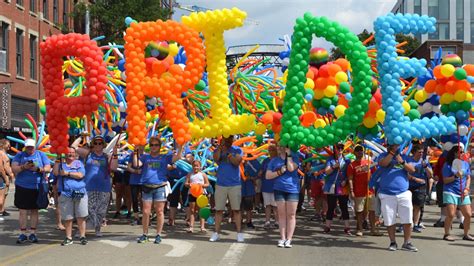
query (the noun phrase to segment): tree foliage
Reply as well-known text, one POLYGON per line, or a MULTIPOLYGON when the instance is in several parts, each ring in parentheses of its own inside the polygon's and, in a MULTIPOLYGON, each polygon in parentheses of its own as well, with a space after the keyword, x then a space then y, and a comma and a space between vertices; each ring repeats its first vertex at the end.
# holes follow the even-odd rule
POLYGON ((123 33, 126 29, 125 20, 126 17, 130 17, 138 21, 155 21, 159 19, 166 20, 170 15, 172 11, 161 7, 160 0, 96 0, 94 3, 88 4, 84 2, 78 2, 75 6, 72 16, 80 21, 84 21, 86 10, 89 10, 90 18, 90 33, 91 37, 104 36, 103 42, 108 43, 108 42, 123 43, 123 33))
MULTIPOLYGON (((410 35, 398 34, 396 36, 396 40, 399 44, 405 41, 408 43, 403 46, 399 49, 406 51, 400 55, 407 56, 408 56, 415 50, 420 46, 420 41, 410 35)), ((346 56, 342 53, 342 51, 337 47, 333 47, 330 51, 330 60, 334 60, 338 58, 342 58, 346 56)), ((362 32, 357 35, 360 41, 364 42, 366 40, 373 34, 366 29, 365 28, 362 32)), ((374 39, 372 40, 366 44, 366 46, 370 46, 375 44, 375 40, 374 39)))

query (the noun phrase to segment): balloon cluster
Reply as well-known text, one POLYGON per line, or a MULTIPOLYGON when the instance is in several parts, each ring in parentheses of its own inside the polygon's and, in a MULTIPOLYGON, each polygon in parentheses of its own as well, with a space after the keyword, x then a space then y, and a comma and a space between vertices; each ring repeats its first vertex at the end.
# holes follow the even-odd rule
POLYGON ((369 110, 365 115, 361 125, 358 129, 359 136, 364 138, 368 138, 377 137, 381 129, 378 124, 384 122, 385 118, 385 110, 381 109, 382 105, 382 96, 380 90, 381 89, 377 89, 369 103, 369 110))
POLYGON ((410 120, 410 118, 404 115, 407 109, 402 106, 403 100, 401 92, 400 78, 421 76, 427 74, 426 66, 426 60, 410 59, 397 60, 395 33, 422 33, 435 32, 435 19, 424 16, 405 14, 390 14, 386 16, 379 17, 374 21, 375 36, 377 51, 377 60, 383 97, 382 102, 386 114, 386 118, 384 130, 389 143, 393 143, 400 144, 407 140, 414 138, 418 139, 450 133, 455 131, 454 120, 445 116, 419 119, 410 120))
POLYGON ((176 21, 158 21, 152 22, 131 23, 126 32, 125 41, 125 51, 127 75, 127 115, 129 142, 136 145, 146 145, 146 116, 145 97, 160 97, 163 102, 165 118, 170 121, 170 125, 177 143, 182 144, 191 139, 189 128, 189 121, 182 100, 182 93, 195 86, 201 79, 205 64, 204 49, 198 32, 176 21), (154 57, 148 57, 153 61, 151 69, 147 69, 145 49, 150 42, 157 40, 172 40, 181 44, 186 52, 187 60, 186 67, 183 69, 172 61, 173 57, 169 56, 162 61, 154 57), (163 63, 169 57, 168 69, 163 63))
POLYGON ((90 114, 92 112, 97 110, 99 106, 104 100, 107 79, 106 74, 107 70, 103 61, 103 53, 94 41, 90 40, 89 35, 84 35, 71 33, 64 35, 53 35, 40 44, 42 73, 42 82, 45 92, 46 120, 51 141, 51 151, 54 153, 67 153, 68 144, 68 122, 67 117, 76 117, 90 114), (83 64, 86 71, 85 78, 85 89, 82 96, 70 98, 65 97, 63 76, 62 71, 63 57, 72 55, 78 58, 83 64))
POLYGON ((232 10, 227 9, 210 11, 191 14, 182 18, 183 23, 202 33, 204 37, 204 41, 206 48, 206 55, 209 87, 210 107, 210 117, 207 117, 202 120, 194 120, 190 125, 190 131, 195 138, 206 137, 228 136, 234 134, 240 134, 252 131, 255 127, 255 116, 250 114, 237 115, 232 113, 228 91, 224 39, 223 31, 237 27, 242 26, 246 13, 234 7, 232 10))
MULTIPOLYGON (((298 18, 294 27, 293 42, 288 70, 286 93, 283 105, 282 130, 280 143, 295 150, 302 144, 315 147, 322 147, 330 145, 346 138, 361 123, 371 96, 370 88, 372 72, 370 68, 370 61, 366 49, 357 37, 346 28, 335 22, 323 17, 314 17, 310 13, 306 13, 303 18, 298 18), (318 37, 323 37, 337 46, 345 53, 353 69, 353 77, 352 84, 353 88, 352 98, 344 115, 330 125, 323 128, 309 128, 302 126, 299 118, 302 112, 302 107, 304 103, 306 76, 308 71, 309 55, 313 33, 318 37)), ((342 68, 336 64, 332 77, 341 72, 342 68)), ((341 78, 340 83, 345 81, 341 78)))

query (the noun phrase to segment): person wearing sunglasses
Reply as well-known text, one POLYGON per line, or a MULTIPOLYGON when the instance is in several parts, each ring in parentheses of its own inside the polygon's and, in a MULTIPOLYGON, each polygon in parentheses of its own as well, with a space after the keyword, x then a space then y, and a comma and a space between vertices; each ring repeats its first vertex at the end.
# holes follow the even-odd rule
POLYGON ((95 234, 98 238, 102 236, 101 227, 106 215, 111 193, 112 186, 111 183, 111 171, 116 171, 118 166, 118 160, 117 149, 115 146, 111 157, 104 153, 105 141, 103 137, 99 135, 94 137, 90 143, 90 147, 78 147, 82 139, 78 138, 71 146, 75 148, 80 157, 85 161, 85 175, 84 179, 86 183, 86 187, 88 199, 88 214, 87 223, 95 230, 95 234))
POLYGON ((151 137, 149 141, 150 153, 142 155, 139 159, 136 159, 139 155, 134 153, 135 159, 132 159, 132 173, 141 174, 142 192, 142 201, 143 205, 142 214, 142 220, 143 234, 137 240, 138 243, 144 243, 148 242, 148 230, 150 219, 151 209, 154 204, 155 210, 157 217, 155 244, 161 244, 161 237, 164 221, 164 208, 167 201, 167 197, 169 193, 169 183, 167 179, 168 166, 173 164, 181 158, 183 147, 178 145, 178 151, 175 153, 161 154, 161 140, 157 137, 151 137))
POLYGON ((0 139, 0 175, 1 173, 0 180, 0 220, 3 220, 3 217, 9 216, 9 213, 5 209, 4 201, 6 203, 6 198, 8 194, 9 188, 10 183, 14 181, 14 175, 10 165, 10 160, 6 152, 10 149, 10 142, 6 139, 0 139))
POLYGON ((28 241, 34 243, 38 243, 38 238, 35 236, 39 218, 38 213, 39 208, 37 204, 37 200, 39 193, 39 187, 44 177, 44 173, 51 170, 50 162, 45 153, 36 150, 36 142, 32 139, 26 139, 24 143, 25 149, 14 157, 12 161, 12 169, 16 176, 15 185, 14 205, 19 209, 19 221, 21 233, 17 240, 18 245, 28 241), (28 211, 30 215, 30 236, 26 236, 27 231, 28 211))
POLYGON ((73 244, 72 235, 72 226, 73 220, 76 218, 80 236, 80 244, 86 245, 88 242, 85 236, 86 224, 85 220, 88 215, 88 198, 86 188, 86 183, 84 178, 85 174, 85 169, 83 163, 77 159, 76 149, 69 148, 65 158, 58 156, 59 158, 54 165, 53 169, 53 173, 57 179, 58 190, 60 193, 59 202, 59 206, 61 210, 61 217, 64 221, 66 238, 64 240, 60 245, 65 246, 73 244))

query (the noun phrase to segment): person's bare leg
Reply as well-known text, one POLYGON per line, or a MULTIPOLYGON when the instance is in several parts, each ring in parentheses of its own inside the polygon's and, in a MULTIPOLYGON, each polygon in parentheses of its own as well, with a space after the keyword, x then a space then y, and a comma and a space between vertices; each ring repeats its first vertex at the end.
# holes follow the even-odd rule
POLYGON ((217 212, 216 210, 215 221, 215 230, 219 235, 221 231, 221 224, 223 216, 223 211, 219 210, 217 212))
POLYGON ((286 220, 287 226, 286 239, 288 240, 292 240, 292 237, 294 233, 296 225, 296 210, 299 202, 295 202, 289 201, 287 202, 286 203, 286 220))
POLYGON ((73 221, 72 219, 70 220, 65 220, 64 222, 66 238, 71 239, 72 239, 72 227, 73 221))
POLYGON ((411 234, 412 232, 411 227, 411 223, 407 224, 403 224, 404 234, 404 243, 406 243, 410 241, 411 239, 411 234))
POLYGON ((85 237, 86 231, 86 218, 84 217, 78 217, 77 219, 77 223, 79 231, 80 237, 85 237))
POLYGON ((464 217, 464 236, 470 235, 469 234, 471 220, 472 210, 470 205, 463 205, 459 207, 464 217))
POLYGON ((167 202, 155 202, 155 211, 157 216, 157 220, 156 229, 158 235, 161 235, 164 222, 164 207, 166 203, 167 202))
POLYGON ((151 212, 152 201, 143 201, 142 216, 142 222, 143 234, 146 235, 148 234, 148 229, 150 220, 150 216, 151 212))
POLYGON ((287 230, 287 224, 286 217, 287 219, 286 210, 286 202, 284 201, 277 201, 278 214, 279 228, 280 233, 280 237, 282 240, 286 240, 287 230))
POLYGON ((27 232, 27 224, 28 214, 28 210, 23 209, 19 209, 19 223, 20 229, 22 234, 26 234, 27 232))
POLYGON ((446 208, 446 217, 444 223, 444 227, 445 235, 449 235, 450 233, 452 222, 455 216, 456 209, 456 205, 452 204, 447 204, 445 208, 446 208))
POLYGON ((234 221, 236 225, 237 232, 239 233, 241 232, 241 228, 242 218, 241 211, 239 210, 233 210, 233 213, 234 221))
POLYGON ((31 210, 30 213, 30 221, 31 225, 30 230, 31 228, 31 233, 36 234, 37 226, 38 225, 39 215, 38 210, 31 210))
POLYGON ((192 202, 190 202, 188 207, 187 210, 189 220, 189 224, 190 224, 189 228, 192 232, 194 226, 195 220, 195 213, 196 203, 192 202))
POLYGON ((395 225, 388 226, 387 229, 388 235, 391 242, 396 242, 395 234, 396 230, 396 225, 394 224, 395 225))

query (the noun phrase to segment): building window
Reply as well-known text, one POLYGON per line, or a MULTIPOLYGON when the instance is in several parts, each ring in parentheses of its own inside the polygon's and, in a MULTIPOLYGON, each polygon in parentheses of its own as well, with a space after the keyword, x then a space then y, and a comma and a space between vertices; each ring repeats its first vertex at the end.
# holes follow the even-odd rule
POLYGON ((439 33, 439 39, 442 40, 449 40, 449 23, 441 23, 437 24, 439 25, 438 29, 439 33))
POLYGON ((470 10, 470 14, 471 20, 474 20, 474 0, 471 0, 470 3, 470 8, 471 6, 470 10))
POLYGON ((29 7, 31 12, 36 12, 36 0, 30 0, 30 4, 29 7))
MULTIPOLYGON (((458 20, 462 20, 464 17, 464 0, 456 0, 456 19, 458 20)), ((472 11, 472 6, 471 9, 472 11)))
POLYGON ((14 108, 11 108, 11 121, 12 127, 19 127, 28 128, 28 126, 24 120, 25 114, 30 114, 37 122, 38 116, 38 111, 37 104, 36 100, 32 100, 20 98, 18 97, 12 96, 11 99, 11 103, 14 108))
POLYGON ((439 16, 437 17, 436 18, 440 20, 449 20, 449 15, 450 9, 449 0, 439 0, 439 16))
POLYGON ((474 22, 471 22, 471 28, 470 26, 471 32, 471 41, 469 42, 474 43, 474 22))
POLYGON ((69 25, 69 14, 68 16, 69 8, 69 0, 63 0, 63 23, 65 27, 68 27, 69 25))
POLYGON ((421 15, 421 0, 414 0, 414 13, 417 14, 421 15))
POLYGON ((49 2, 48 0, 44 0, 42 1, 43 5, 43 18, 47 20, 49 19, 49 5, 48 7, 49 2))
POLYGON ((9 39, 9 26, 8 24, 4 22, 0 22, 0 71, 4 72, 8 72, 8 68, 9 63, 8 56, 8 49, 9 49, 8 45, 9 39))
POLYGON ((464 40, 464 22, 457 22, 456 25, 456 36, 457 34, 456 39, 459 40, 464 40))
POLYGON ((16 72, 17 76, 24 77, 24 73, 23 56, 24 51, 23 36, 24 31, 17 28, 16 31, 16 72))
POLYGON ((55 24, 59 24, 59 15, 58 0, 54 0, 53 3, 53 21, 55 24))
POLYGON ((33 35, 30 35, 30 59, 30 79, 35 80, 37 80, 37 37, 33 35))
POLYGON ((17 5, 22 6, 23 6, 23 0, 17 0, 16 3, 17 5))
POLYGON ((428 15, 435 18, 439 19, 439 5, 438 0, 429 0, 428 5, 428 15))
MULTIPOLYGON (((456 54, 457 52, 457 50, 456 46, 441 46, 442 49, 442 57, 446 56, 448 54, 456 54)), ((430 47, 430 56, 432 60, 433 60, 440 47, 440 46, 439 46, 434 45, 430 47)))

